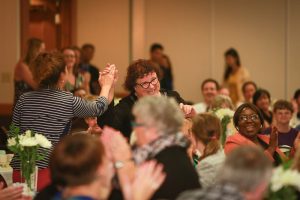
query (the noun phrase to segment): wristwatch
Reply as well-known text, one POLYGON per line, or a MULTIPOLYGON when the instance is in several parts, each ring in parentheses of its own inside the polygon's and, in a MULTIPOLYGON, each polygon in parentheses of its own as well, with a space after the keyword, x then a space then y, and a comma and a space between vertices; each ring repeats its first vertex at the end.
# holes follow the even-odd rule
POLYGON ((125 160, 124 161, 118 160, 114 162, 114 165, 115 169, 119 169, 123 167, 124 167, 124 166, 126 163, 127 162, 133 161, 132 157, 131 159, 125 160))

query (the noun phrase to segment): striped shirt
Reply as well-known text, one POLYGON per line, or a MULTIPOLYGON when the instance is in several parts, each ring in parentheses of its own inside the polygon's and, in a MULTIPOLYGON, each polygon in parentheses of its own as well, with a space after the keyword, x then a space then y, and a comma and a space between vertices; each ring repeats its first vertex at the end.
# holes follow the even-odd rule
MULTIPOLYGON (((72 93, 64 91, 51 89, 41 89, 41 90, 29 92, 22 95, 15 106, 13 114, 13 123, 20 128, 21 133, 29 129, 35 132, 42 134, 49 139, 54 147, 57 144, 62 136, 68 134, 71 127, 71 121, 73 117, 96 117, 104 113, 108 106, 108 100, 104 97, 100 97, 95 101, 87 101, 79 97, 74 97, 72 93)), ((47 168, 48 166, 51 149, 43 149, 41 148, 44 153, 45 159, 41 161, 37 161, 37 165, 40 169, 47 168)), ((13 159, 12 165, 14 169, 20 169, 20 162, 15 159, 13 159)))

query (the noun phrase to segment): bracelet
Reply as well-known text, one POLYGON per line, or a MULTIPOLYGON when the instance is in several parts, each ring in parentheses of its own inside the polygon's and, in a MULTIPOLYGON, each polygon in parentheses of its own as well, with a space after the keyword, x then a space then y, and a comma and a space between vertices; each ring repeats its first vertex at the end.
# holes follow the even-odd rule
POLYGON ((114 162, 114 168, 117 169, 123 168, 126 163, 129 162, 134 161, 132 157, 131 159, 123 160, 125 161, 119 160, 114 162))

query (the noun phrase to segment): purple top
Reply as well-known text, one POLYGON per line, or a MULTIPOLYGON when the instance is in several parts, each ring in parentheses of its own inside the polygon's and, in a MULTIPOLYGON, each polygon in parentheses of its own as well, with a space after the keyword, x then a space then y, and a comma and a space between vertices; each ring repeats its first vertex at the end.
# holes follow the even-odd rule
MULTIPOLYGON (((287 145, 291 147, 294 147, 294 141, 296 138, 298 134, 298 130, 293 128, 292 128, 286 133, 278 132, 278 146, 285 145, 287 145)), ((270 127, 266 129, 265 129, 262 134, 266 135, 270 135, 271 131, 271 127, 270 127)))

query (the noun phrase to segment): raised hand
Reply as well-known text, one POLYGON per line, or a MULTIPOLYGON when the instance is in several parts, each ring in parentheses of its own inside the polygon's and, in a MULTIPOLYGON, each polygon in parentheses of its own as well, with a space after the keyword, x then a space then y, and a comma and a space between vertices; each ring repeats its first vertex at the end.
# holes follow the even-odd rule
POLYGON ((190 105, 186 105, 182 103, 179 104, 181 110, 182 110, 185 116, 185 118, 191 118, 195 116, 196 114, 196 112, 194 108, 192 108, 194 107, 190 105))
POLYGON ((104 144, 105 145, 110 157, 111 157, 112 161, 127 161, 131 159, 132 159, 132 155, 130 147, 126 139, 120 132, 113 129, 109 127, 104 127, 103 131, 102 132, 101 138, 104 144))
POLYGON ((272 127, 272 128, 270 136, 269 148, 267 149, 271 152, 269 153, 274 153, 274 152, 276 149, 278 145, 278 131, 277 127, 273 126, 272 127))
POLYGON ((128 180, 124 189, 124 195, 126 200, 147 200, 151 198, 155 192, 161 185, 165 179, 166 175, 163 171, 163 165, 159 163, 158 165, 156 161, 150 161, 143 164, 137 168, 133 182, 130 182, 128 178, 127 180, 128 180))

